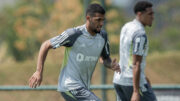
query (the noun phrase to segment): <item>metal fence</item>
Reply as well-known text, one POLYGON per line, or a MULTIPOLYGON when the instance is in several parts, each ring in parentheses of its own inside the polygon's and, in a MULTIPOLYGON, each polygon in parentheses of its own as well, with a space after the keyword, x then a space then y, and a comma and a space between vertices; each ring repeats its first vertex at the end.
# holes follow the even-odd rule
MULTIPOLYGON (((157 97, 158 101, 180 101, 180 85, 153 85, 152 87, 155 92, 155 93, 157 97)), ((57 89, 57 85, 43 85, 34 89, 27 86, 0 86, 0 91, 23 91, 28 90, 26 91, 33 90, 55 90, 57 89)), ((104 91, 108 90, 112 90, 114 89, 113 85, 91 85, 90 89, 91 88, 93 90, 104 90, 104 91)), ((101 99, 104 101, 106 101, 106 99, 101 99)))
POLYGON ((180 101, 180 85, 157 85, 159 86, 154 86, 153 88, 155 92, 156 96, 158 100, 159 101, 180 101))

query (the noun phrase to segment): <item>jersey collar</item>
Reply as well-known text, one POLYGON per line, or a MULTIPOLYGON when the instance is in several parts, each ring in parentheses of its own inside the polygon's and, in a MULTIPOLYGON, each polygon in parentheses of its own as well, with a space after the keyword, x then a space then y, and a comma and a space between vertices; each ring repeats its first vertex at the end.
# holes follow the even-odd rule
POLYGON ((142 27, 143 29, 144 27, 144 26, 139 20, 135 19, 134 18, 133 22, 142 27))

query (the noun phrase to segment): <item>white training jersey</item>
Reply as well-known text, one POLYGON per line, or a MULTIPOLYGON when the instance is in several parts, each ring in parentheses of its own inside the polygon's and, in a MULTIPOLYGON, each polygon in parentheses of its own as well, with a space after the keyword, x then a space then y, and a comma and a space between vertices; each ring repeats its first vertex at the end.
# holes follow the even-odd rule
POLYGON ((62 69, 59 77, 58 90, 58 91, 63 92, 76 89, 83 87, 87 88, 89 89, 91 77, 94 70, 97 62, 100 56, 105 59, 108 58, 109 58, 109 45, 107 37, 107 33, 103 30, 101 30, 101 32, 93 36, 87 31, 86 26, 87 25, 84 25, 69 29, 65 31, 61 34, 51 39, 50 40, 51 44, 54 49, 59 47, 61 46, 65 46, 65 51, 64 60, 62 65, 62 69))
POLYGON ((138 20, 134 19, 133 21, 129 22, 123 26, 123 27, 120 34, 120 60, 119 62, 121 70, 121 73, 117 73, 117 72, 114 73, 114 77, 113 82, 117 84, 129 86, 132 86, 133 84, 133 67, 132 69, 133 63, 131 62, 133 62, 132 58, 133 54, 142 56, 142 61, 140 65, 141 72, 140 73, 140 87, 142 87, 146 82, 147 84, 146 78, 145 80, 145 75, 144 71, 146 64, 146 58, 148 51, 148 42, 144 27, 138 20))

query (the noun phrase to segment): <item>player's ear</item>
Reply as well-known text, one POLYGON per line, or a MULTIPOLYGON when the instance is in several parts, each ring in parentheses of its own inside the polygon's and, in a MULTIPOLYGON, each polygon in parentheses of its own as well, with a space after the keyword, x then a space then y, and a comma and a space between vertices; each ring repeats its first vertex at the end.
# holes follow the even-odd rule
POLYGON ((136 14, 137 16, 141 16, 142 14, 142 12, 137 12, 136 14))
POLYGON ((90 18, 90 16, 88 14, 86 17, 86 20, 89 20, 90 18))

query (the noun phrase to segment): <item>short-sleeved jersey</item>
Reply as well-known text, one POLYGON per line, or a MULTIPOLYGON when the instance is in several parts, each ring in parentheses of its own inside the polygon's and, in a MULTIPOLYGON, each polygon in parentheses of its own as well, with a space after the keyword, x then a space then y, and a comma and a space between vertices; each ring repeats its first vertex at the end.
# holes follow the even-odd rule
POLYGON ((120 36, 120 60, 119 62, 121 70, 121 73, 117 73, 117 72, 114 73, 114 77, 113 82, 117 84, 124 85, 132 86, 133 84, 133 65, 132 61, 133 62, 132 58, 133 54, 136 55, 142 56, 142 61, 140 65, 141 72, 140 73, 140 86, 142 86, 147 82, 145 78, 144 70, 146 65, 146 58, 148 50, 148 42, 147 37, 145 32, 144 27, 139 21, 135 19, 136 20, 131 21, 124 25, 121 31, 120 36))
POLYGON ((50 40, 51 44, 54 49, 61 46, 65 46, 65 53, 64 60, 62 65, 62 69, 59 77, 58 90, 58 91, 63 92, 71 90, 80 88, 81 87, 85 87, 89 89, 91 77, 94 70, 97 62, 100 56, 105 59, 108 58, 109 58, 110 53, 109 50, 109 45, 107 37, 107 33, 103 30, 101 30, 101 32, 93 36, 87 31, 86 26, 87 25, 84 25, 69 29, 65 31, 61 34, 51 39, 50 40))

